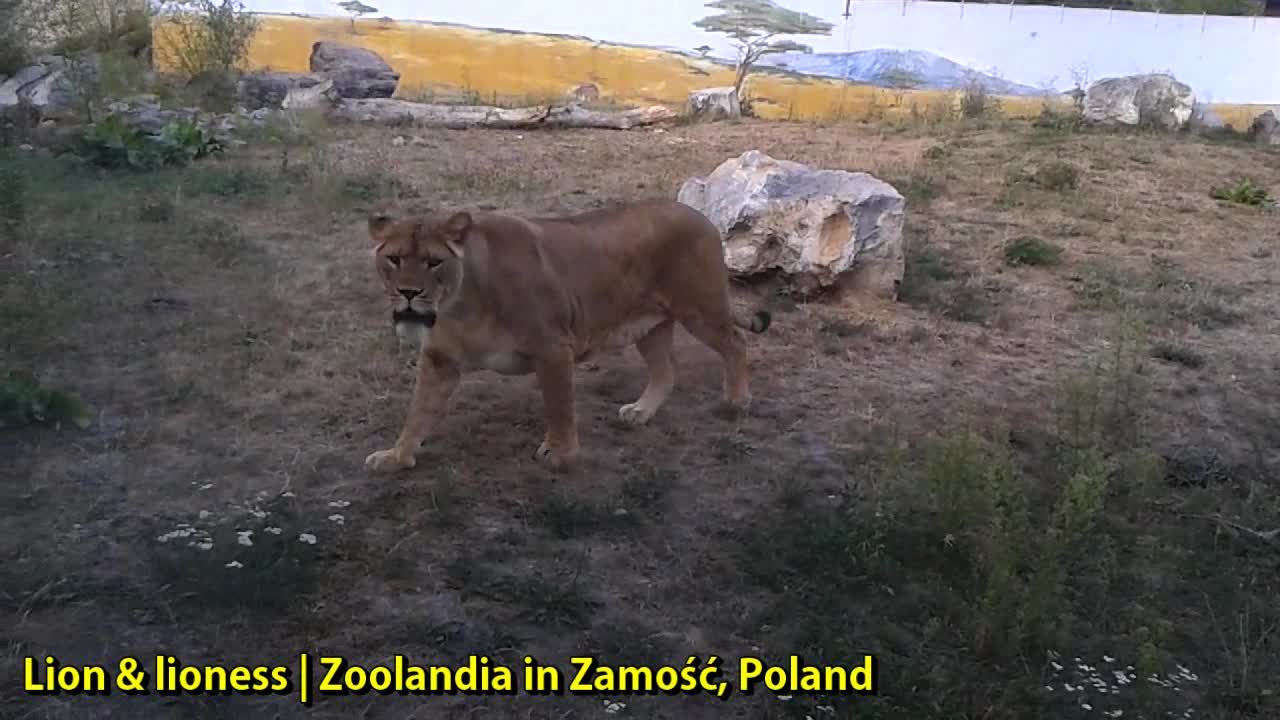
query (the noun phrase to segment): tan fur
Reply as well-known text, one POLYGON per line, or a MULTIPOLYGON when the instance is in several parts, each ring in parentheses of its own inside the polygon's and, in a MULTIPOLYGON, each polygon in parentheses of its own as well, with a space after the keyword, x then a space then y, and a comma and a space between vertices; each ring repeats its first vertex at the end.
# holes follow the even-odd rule
POLYGON ((669 396, 675 383, 671 360, 673 331, 676 321, 724 358, 724 399, 732 406, 743 409, 750 401, 743 329, 763 333, 771 319, 764 310, 745 320, 732 315, 728 278, 719 233, 706 217, 690 207, 671 201, 652 201, 562 218, 525 219, 490 213, 432 213, 400 220, 384 210, 370 213, 368 231, 376 246, 376 267, 395 310, 434 314, 434 325, 397 324, 397 332, 421 334, 421 353, 415 389, 400 436, 392 448, 370 454, 365 464, 381 472, 414 467, 416 452, 442 413, 462 374, 484 369, 510 375, 535 374, 543 398, 546 435, 535 456, 559 468, 579 453, 574 405, 573 374, 575 364, 599 352, 635 345, 646 363, 649 382, 639 399, 620 408, 619 417, 630 425, 646 423, 669 396))

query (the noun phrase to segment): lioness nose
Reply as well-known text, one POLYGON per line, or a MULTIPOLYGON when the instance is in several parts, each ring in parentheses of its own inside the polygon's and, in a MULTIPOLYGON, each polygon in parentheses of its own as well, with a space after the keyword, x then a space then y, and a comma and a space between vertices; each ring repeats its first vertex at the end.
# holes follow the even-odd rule
POLYGON ((411 300, 420 294, 420 291, 416 289, 408 289, 402 288, 398 291, 407 300, 411 300))

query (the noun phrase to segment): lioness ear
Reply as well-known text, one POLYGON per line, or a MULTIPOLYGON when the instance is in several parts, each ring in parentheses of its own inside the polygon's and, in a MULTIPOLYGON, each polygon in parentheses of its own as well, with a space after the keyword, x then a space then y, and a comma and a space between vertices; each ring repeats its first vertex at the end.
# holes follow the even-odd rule
POLYGON ((454 214, 445 222, 445 228, 452 236, 446 240, 446 245, 455 256, 462 257, 464 242, 467 231, 471 228, 473 220, 469 213, 462 211, 454 214))
POLYGON ((368 231, 371 238, 376 242, 381 242, 384 234, 396 220, 392 212, 386 209, 372 209, 368 215, 368 231))

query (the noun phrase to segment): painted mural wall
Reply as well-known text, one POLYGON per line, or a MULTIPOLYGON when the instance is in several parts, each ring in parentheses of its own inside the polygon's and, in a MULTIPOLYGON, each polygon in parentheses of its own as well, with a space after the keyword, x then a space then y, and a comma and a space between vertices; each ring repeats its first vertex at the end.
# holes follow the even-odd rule
MULTIPOLYGON (((767 117, 823 118, 925 113, 956 101, 956 90, 975 79, 1002 96, 1002 108, 1011 115, 1036 114, 1047 96, 1057 96, 1081 80, 1152 71, 1169 72, 1188 84, 1228 122, 1247 125, 1260 105, 1280 105, 1280 18, 1207 17, 1036 6, 902 0, 853 0, 845 17, 846 0, 783 0, 778 4, 824 18, 835 26, 828 36, 794 36, 815 52, 766 56, 775 72, 754 75, 747 86, 757 113, 767 117), (913 89, 884 87, 905 72, 913 89)), ((584 83, 596 84, 602 102, 620 104, 681 103, 692 89, 732 84, 733 45, 726 36, 702 31, 693 22, 716 12, 699 0, 553 0, 469 0, 465 2, 367 0, 373 11, 356 20, 330 0, 245 0, 248 8, 264 16, 249 59, 254 66, 305 71, 312 41, 334 39, 368 47, 382 54, 402 75, 399 95, 407 97, 459 97, 488 102, 555 98, 584 83)))

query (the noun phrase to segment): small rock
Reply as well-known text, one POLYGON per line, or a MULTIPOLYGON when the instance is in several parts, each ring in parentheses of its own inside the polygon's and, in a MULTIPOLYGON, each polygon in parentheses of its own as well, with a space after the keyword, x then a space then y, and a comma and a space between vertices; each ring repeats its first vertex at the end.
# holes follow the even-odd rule
POLYGON ((236 98, 244 105, 254 109, 266 107, 279 108, 292 92, 311 88, 326 82, 326 78, 322 75, 314 73, 296 73, 260 71, 247 74, 241 77, 236 85, 236 98))
POLYGON ((1248 131, 1248 135, 1258 144, 1273 146, 1280 145, 1280 118, 1277 118, 1275 111, 1268 110, 1254 119, 1248 131))
POLYGON ((324 108, 331 107, 341 99, 332 79, 327 79, 322 82, 311 87, 290 89, 280 104, 280 108, 294 110, 324 108))
POLYGON ((392 145, 396 147, 400 147, 406 144, 406 140, 404 136, 397 136, 392 140, 392 145))
POLYGON ((741 105, 733 87, 716 87, 698 90, 691 92, 688 97, 687 112, 691 119, 702 121, 710 121, 741 117, 742 113, 741 105))

